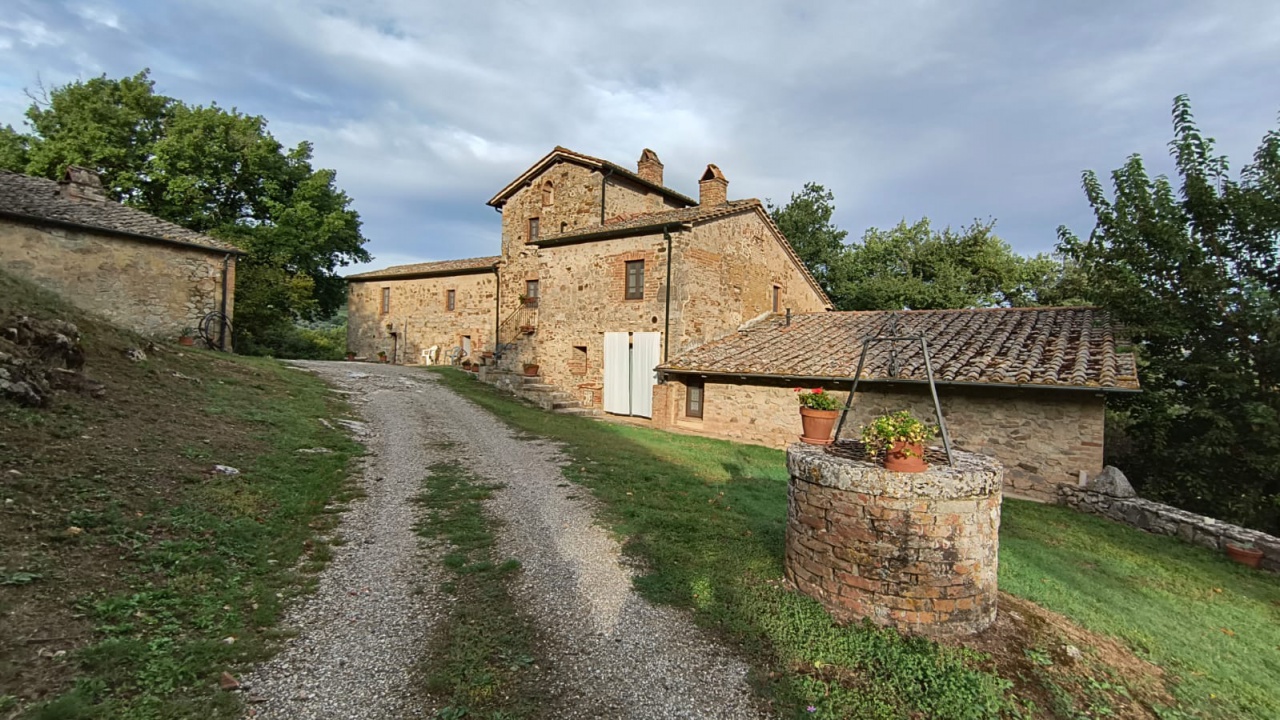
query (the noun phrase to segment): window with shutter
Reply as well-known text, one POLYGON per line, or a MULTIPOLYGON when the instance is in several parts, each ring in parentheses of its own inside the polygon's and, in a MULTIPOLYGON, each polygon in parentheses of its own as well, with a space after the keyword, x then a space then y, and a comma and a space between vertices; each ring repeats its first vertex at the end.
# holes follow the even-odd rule
POLYGON ((626 261, 626 278, 625 299, 643 299, 644 295, 644 260, 626 261))

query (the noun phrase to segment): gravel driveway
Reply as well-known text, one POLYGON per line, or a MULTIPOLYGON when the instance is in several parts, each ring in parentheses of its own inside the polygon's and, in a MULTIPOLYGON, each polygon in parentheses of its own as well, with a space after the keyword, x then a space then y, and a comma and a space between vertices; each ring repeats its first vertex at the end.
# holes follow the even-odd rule
POLYGON ((503 484, 486 506, 503 524, 496 548, 498 558, 514 558, 524 564, 511 592, 538 628, 540 665, 553 686, 547 690, 557 701, 548 718, 762 718, 746 681, 747 666, 697 628, 683 612, 651 605, 632 590, 630 572, 620 564, 619 545, 595 524, 587 490, 567 483, 560 470, 566 461, 550 443, 520 437, 488 413, 449 391, 420 369, 384 365, 300 362, 349 396, 365 423, 363 440, 369 451, 364 484, 369 496, 345 514, 339 532, 351 542, 335 549, 335 561, 322 575, 317 593, 300 602, 283 622, 300 633, 280 654, 244 679, 257 703, 249 707, 255 718, 427 718, 426 702, 411 685, 411 672, 427 648, 432 625, 445 615, 447 598, 437 590, 445 574, 412 531, 417 509, 408 501, 419 492, 428 464, 456 461, 480 477, 503 484))

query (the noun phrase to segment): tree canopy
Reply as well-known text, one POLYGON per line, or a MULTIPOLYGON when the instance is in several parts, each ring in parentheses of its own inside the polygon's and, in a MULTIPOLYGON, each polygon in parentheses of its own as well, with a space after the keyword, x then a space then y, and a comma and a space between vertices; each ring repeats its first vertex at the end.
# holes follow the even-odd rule
POLYGON ((28 135, 0 127, 0 166, 54 178, 68 165, 80 165, 98 171, 105 189, 117 200, 189 228, 234 242, 249 254, 238 267, 235 329, 237 346, 243 351, 272 351, 278 337, 298 320, 330 315, 344 302, 344 285, 337 268, 369 259, 357 214, 348 195, 336 186, 336 172, 312 167, 312 145, 306 141, 287 149, 269 133, 267 119, 212 105, 193 105, 157 93, 147 70, 133 76, 114 80, 104 76, 59 86, 37 97, 27 111, 28 135))
POLYGON ((1117 442, 1108 443, 1112 458, 1144 489, 1144 493, 1195 511, 1276 532, 1280 527, 1280 160, 1280 130, 1267 131, 1251 162, 1233 180, 1225 157, 1214 155, 1212 139, 1204 136, 1195 123, 1187 96, 1179 96, 1173 103, 1173 140, 1169 143, 1179 182, 1149 175, 1140 156, 1134 155, 1112 173, 1110 198, 1094 171, 1083 173, 1083 188, 1097 218, 1094 230, 1083 240, 1065 227, 1059 228, 1059 251, 1077 264, 1088 278, 1087 299, 1106 307, 1137 343, 1144 392, 1120 406, 1117 442))

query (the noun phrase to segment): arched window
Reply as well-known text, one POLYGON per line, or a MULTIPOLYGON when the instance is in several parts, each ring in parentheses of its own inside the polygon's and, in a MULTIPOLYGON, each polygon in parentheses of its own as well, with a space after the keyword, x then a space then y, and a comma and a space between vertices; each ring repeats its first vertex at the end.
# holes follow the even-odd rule
POLYGON ((554 202, 554 189, 552 181, 548 180, 542 185, 542 206, 551 206, 554 202))

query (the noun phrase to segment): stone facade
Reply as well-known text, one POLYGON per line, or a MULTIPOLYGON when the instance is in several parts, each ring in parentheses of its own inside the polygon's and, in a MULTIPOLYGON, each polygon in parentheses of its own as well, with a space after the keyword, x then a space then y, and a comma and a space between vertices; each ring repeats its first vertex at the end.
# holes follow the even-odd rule
POLYGON ((222 309, 223 263, 227 260, 227 315, 233 315, 236 255, 224 252, 117 235, 0 218, 0 266, 58 294, 79 307, 99 315, 120 326, 160 339, 174 339, 186 328, 196 328, 206 314, 222 309))
POLYGON ((495 293, 497 278, 493 272, 436 277, 374 280, 350 283, 348 306, 348 350, 360 356, 373 358, 381 351, 386 353, 390 361, 402 364, 426 363, 423 351, 436 346, 436 364, 447 364, 450 349, 464 346, 469 337, 472 356, 477 358, 484 352, 491 351, 497 310, 495 293), (453 310, 448 307, 449 291, 453 291, 453 310), (388 302, 384 313, 384 291, 388 302))
POLYGON ((960 636, 980 631, 994 622, 997 608, 998 537, 1001 507, 1001 470, 998 464, 980 456, 959 453, 956 468, 935 464, 925 473, 892 473, 875 463, 829 454, 824 448, 796 443, 787 450, 790 479, 784 567, 786 577, 796 588, 821 602, 838 620, 855 621, 865 618, 909 632, 934 637, 960 636))
POLYGON ((1138 497, 1117 497, 1110 494, 1096 491, 1092 484, 1081 487, 1065 485, 1060 488, 1060 502, 1080 511, 1103 516, 1155 534, 1171 536, 1218 551, 1225 551, 1225 543, 1250 544, 1263 552, 1260 568, 1280 573, 1280 538, 1138 497))
MULTIPOLYGON (((940 385, 939 396, 954 446, 993 457, 1003 463, 1007 493, 1044 501, 1056 501, 1058 485, 1077 485, 1080 473, 1097 474, 1103 467, 1105 401, 1101 394, 1069 390, 988 388, 980 386, 940 385)), ((748 378, 704 377, 703 418, 686 417, 687 382, 697 377, 672 374, 654 397, 654 423, 657 427, 780 448, 794 442, 802 432, 795 390, 799 387, 813 388, 814 383, 748 378)), ((907 408, 922 419, 932 419, 935 414, 927 386, 910 384, 862 383, 850 417, 846 420, 842 437, 857 437, 860 426, 874 416, 907 408)), ((847 383, 827 385, 827 389, 843 403, 847 396, 847 383)))

